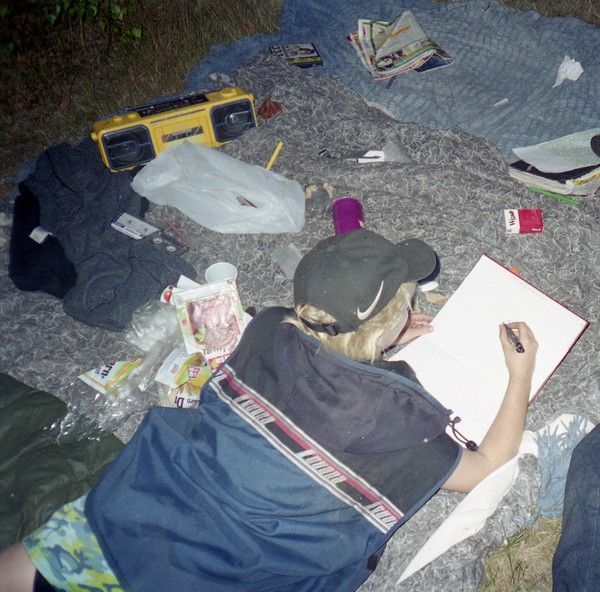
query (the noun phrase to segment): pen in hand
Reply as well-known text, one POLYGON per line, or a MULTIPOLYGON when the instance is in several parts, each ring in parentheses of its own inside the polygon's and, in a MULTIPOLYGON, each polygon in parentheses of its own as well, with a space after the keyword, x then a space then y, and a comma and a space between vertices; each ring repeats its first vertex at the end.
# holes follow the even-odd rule
POLYGON ((524 353, 524 348, 514 331, 505 323, 502 323, 506 330, 507 336, 515 348, 518 353, 524 353))

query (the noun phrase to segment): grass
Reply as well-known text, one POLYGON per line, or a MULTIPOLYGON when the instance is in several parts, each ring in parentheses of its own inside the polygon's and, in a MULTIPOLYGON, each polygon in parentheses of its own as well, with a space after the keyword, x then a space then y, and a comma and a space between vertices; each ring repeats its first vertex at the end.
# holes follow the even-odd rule
POLYGON ((542 15, 550 17, 565 16, 575 17, 592 24, 596 26, 600 26, 600 3, 596 0, 502 0, 502 3, 521 10, 535 10, 542 15))
MULTIPOLYGON (((143 34, 139 44, 125 44, 114 41, 109 48, 106 34, 90 26, 81 29, 65 21, 53 27, 41 25, 25 9, 0 22, 0 39, 11 39, 17 49, 0 60, 3 76, 0 95, 0 198, 6 199, 21 166, 49 146, 86 135, 95 120, 124 106, 141 103, 150 98, 185 90, 185 74, 199 62, 212 44, 231 42, 245 35, 276 30, 281 0, 146 0, 129 16, 125 26, 142 25, 143 34)), ((560 521, 540 521, 534 527, 514 537, 503 547, 490 555, 486 563, 486 577, 481 592, 550 591, 551 558, 560 532, 560 521)), ((505 4, 519 9, 534 10, 545 16, 574 16, 600 27, 600 3, 596 0, 504 0, 505 4)))
POLYGON ((485 576, 478 592, 552 592, 552 558, 557 545, 561 530, 561 521, 557 519, 540 518, 532 527, 516 535, 507 541, 505 545, 488 556, 485 563, 485 576))
POLYGON ((108 36, 96 27, 86 26, 83 45, 80 28, 64 21, 53 27, 39 23, 30 9, 0 21, 0 39, 12 39, 17 50, 0 62, 4 79, 0 89, 0 111, 3 115, 0 130, 0 196, 7 195, 21 166, 47 147, 86 135, 94 121, 124 106, 138 104, 156 96, 179 92, 185 90, 185 75, 215 43, 228 43, 246 35, 276 30, 281 0, 240 0, 224 3, 220 0, 144 0, 128 18, 128 25, 142 25, 142 39, 137 43, 122 43, 117 39, 108 47, 108 36))

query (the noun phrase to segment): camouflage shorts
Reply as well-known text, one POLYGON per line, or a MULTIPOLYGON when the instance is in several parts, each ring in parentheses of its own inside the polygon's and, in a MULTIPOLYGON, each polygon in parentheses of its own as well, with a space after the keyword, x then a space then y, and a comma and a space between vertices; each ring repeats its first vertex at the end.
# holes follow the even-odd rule
POLYGON ((83 510, 85 501, 85 495, 57 510, 43 526, 24 539, 23 545, 36 567, 51 585, 66 592, 124 592, 106 561, 95 536, 89 526, 83 510))

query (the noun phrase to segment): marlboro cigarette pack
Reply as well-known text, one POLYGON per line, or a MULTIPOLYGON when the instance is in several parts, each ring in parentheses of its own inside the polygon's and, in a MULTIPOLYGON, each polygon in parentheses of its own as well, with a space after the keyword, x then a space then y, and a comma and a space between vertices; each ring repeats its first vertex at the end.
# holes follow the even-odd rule
POLYGON ((507 234, 540 233, 543 229, 542 211, 539 209, 504 209, 505 226, 507 234))

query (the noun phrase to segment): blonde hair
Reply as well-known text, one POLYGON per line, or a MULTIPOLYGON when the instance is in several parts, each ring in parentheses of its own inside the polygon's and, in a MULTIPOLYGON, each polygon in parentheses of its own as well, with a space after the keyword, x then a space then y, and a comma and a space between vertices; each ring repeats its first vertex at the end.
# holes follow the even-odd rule
POLYGON ((392 298, 379 313, 366 321, 354 332, 338 334, 334 336, 312 330, 303 323, 302 319, 312 323, 321 323, 326 324, 335 322, 334 318, 327 313, 309 304, 300 304, 294 308, 296 316, 287 316, 284 321, 292 324, 304 333, 316 338, 325 347, 353 359, 370 363, 380 357, 382 348, 379 339, 383 332, 393 324, 401 314, 412 308, 412 301, 416 286, 416 282, 407 282, 402 284, 392 298))

